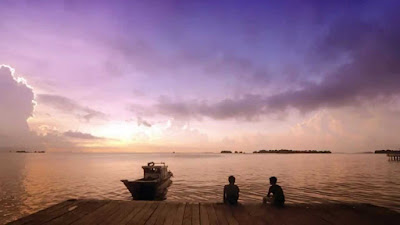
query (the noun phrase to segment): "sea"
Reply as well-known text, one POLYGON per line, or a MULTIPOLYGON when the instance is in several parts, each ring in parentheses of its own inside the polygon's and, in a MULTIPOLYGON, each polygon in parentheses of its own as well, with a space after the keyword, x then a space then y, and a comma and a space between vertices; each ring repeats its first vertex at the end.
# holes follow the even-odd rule
POLYGON ((9 153, 2 152, 0 156, 0 225, 69 199, 105 199, 132 200, 130 195, 120 179, 138 179, 143 177, 143 171, 141 167, 149 162, 165 162, 174 175, 165 201, 212 202, 222 201, 223 186, 228 183, 228 178, 231 174, 236 177, 236 183, 240 189, 240 202, 261 202, 269 187, 269 177, 276 176, 285 194, 287 203, 368 203, 389 208, 400 212, 400 162, 388 161, 386 155, 375 154, 239 154, 199 153, 9 153))

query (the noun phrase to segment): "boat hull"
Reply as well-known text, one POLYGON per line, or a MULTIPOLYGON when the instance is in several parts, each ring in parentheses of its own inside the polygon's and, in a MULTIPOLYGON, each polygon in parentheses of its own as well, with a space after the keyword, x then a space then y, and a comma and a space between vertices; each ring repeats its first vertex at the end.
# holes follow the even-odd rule
POLYGON ((141 179, 133 181, 123 180, 121 180, 132 195, 133 199, 138 200, 164 200, 166 196, 168 189, 168 187, 173 183, 170 179, 171 176, 169 176, 162 180, 147 180, 141 179))

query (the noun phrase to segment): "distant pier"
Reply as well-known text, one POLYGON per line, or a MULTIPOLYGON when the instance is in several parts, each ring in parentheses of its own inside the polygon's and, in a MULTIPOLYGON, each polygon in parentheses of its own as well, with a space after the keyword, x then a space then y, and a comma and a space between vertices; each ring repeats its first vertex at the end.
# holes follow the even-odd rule
POLYGON ((388 153, 387 155, 389 159, 389 161, 400 161, 400 153, 388 153))
POLYGON ((227 205, 220 203, 210 203, 155 201, 130 201, 108 200, 68 200, 17 220, 9 223, 13 225, 24 224, 80 224, 84 225, 95 224, 123 224, 146 225, 247 225, 276 225, 280 224, 291 225, 332 225, 336 224, 345 225, 395 225, 399 224, 400 218, 400 213, 388 209, 367 204, 296 204, 288 205, 283 208, 276 208, 258 203, 246 203, 233 206, 227 205))

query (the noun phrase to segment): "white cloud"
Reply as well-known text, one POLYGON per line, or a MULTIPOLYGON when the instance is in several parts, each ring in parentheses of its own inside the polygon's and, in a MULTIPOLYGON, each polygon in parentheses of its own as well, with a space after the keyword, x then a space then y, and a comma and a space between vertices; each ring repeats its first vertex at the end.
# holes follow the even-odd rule
POLYGON ((24 146, 32 139, 30 130, 27 121, 27 119, 33 115, 35 103, 34 98, 34 93, 32 87, 30 87, 24 79, 15 75, 14 69, 9 66, 4 65, 0 65, 0 136, 1 134, 0 142, 0 146, 5 147, 10 147, 18 145, 24 146))

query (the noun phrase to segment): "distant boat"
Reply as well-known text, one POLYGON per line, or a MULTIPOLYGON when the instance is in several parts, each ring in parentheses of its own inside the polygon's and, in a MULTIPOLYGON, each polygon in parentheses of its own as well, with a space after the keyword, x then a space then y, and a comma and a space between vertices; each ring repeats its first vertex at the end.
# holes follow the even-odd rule
POLYGON ((173 176, 172 172, 168 171, 168 167, 163 162, 159 163, 149 162, 146 166, 142 166, 144 173, 144 178, 133 181, 121 180, 132 195, 133 199, 138 200, 161 200, 165 199, 166 194, 168 190, 168 187, 172 184, 171 177, 173 176))

